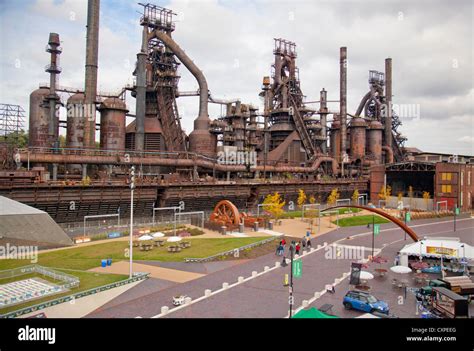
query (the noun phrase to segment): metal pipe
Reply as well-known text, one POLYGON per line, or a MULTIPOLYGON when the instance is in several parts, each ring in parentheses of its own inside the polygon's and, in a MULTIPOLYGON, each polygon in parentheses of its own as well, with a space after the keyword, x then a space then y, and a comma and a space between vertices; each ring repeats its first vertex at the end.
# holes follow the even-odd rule
POLYGON ((100 0, 88 0, 87 23, 86 55, 85 74, 85 99, 86 109, 84 129, 84 147, 95 148, 95 127, 96 121, 95 110, 95 106, 97 91, 98 52, 99 30, 100 0))
MULTIPOLYGON (((104 164, 108 165, 121 164, 135 164, 172 167, 191 167, 196 166, 207 169, 210 169, 222 172, 248 172, 247 165, 231 165, 219 164, 213 160, 201 159, 194 159, 190 158, 186 159, 153 157, 137 157, 135 156, 125 157, 125 152, 122 157, 119 153, 107 156, 98 156, 75 154, 48 154, 37 152, 30 154, 26 151, 20 151, 20 158, 21 162, 26 162, 29 156, 31 162, 58 163, 62 163, 83 164, 84 166, 88 164, 104 164)), ((307 173, 316 172, 323 162, 330 162, 333 174, 337 174, 338 170, 338 165, 332 157, 318 157, 311 167, 278 166, 264 165, 252 167, 250 171, 265 171, 279 173, 307 173)))
POLYGON ((346 139, 347 139, 347 47, 341 47, 340 50, 340 111, 341 133, 341 162, 343 162, 347 147, 346 139))
POLYGON ((155 30, 152 35, 160 40, 173 52, 196 79, 198 83, 200 92, 200 96, 199 115, 195 122, 195 129, 207 129, 209 124, 208 107, 208 98, 209 94, 207 81, 202 72, 173 39, 166 33, 159 30, 155 30))
POLYGON ((388 159, 387 161, 386 159, 386 163, 393 163, 394 161, 394 156, 392 148, 386 145, 382 146, 382 148, 383 151, 385 151, 388 159))

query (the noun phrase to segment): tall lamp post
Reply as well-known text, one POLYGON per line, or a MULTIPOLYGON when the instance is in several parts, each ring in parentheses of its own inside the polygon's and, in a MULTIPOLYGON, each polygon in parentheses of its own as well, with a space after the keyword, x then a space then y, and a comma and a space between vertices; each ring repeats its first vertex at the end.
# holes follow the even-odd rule
POLYGON ((130 216, 130 229, 129 250, 129 255, 130 261, 129 274, 129 278, 131 279, 133 275, 133 270, 132 266, 133 260, 133 247, 132 243, 133 237, 133 213, 134 209, 133 204, 134 193, 135 183, 135 168, 133 165, 130 170, 130 183, 131 195, 130 216))
POLYGON ((292 241, 289 248, 290 256, 291 260, 290 267, 290 278, 289 297, 289 306, 290 304, 289 316, 290 320, 292 318, 293 306, 293 266, 295 247, 295 243, 296 242, 292 241))

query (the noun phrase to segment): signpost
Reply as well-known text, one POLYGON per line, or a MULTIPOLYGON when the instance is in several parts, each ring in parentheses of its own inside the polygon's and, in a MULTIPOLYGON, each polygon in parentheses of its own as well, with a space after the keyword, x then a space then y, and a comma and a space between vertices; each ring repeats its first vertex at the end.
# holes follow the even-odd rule
POLYGON ((372 244, 372 259, 374 256, 374 246, 375 236, 379 234, 380 232, 380 224, 375 224, 375 217, 373 214, 372 229, 373 227, 372 244))
POLYGON ((457 206, 456 204, 456 207, 454 209, 454 232, 456 232, 456 217, 460 214, 460 210, 457 206))
POLYGON ((303 260, 299 259, 295 261, 294 261, 292 265, 293 272, 293 276, 296 278, 301 278, 302 276, 302 261, 303 260))
MULTIPOLYGON (((407 223, 411 221, 411 215, 409 211, 406 211, 405 214, 404 218, 405 224, 406 225, 407 223)), ((407 234, 405 230, 405 236, 404 240, 406 240, 406 238, 407 234)))

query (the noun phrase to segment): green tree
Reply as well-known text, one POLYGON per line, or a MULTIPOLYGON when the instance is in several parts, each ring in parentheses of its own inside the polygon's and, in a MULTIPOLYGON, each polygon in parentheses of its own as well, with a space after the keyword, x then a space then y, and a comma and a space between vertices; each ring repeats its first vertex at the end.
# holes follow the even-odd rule
POLYGON ((21 130, 17 132, 15 131, 3 136, 0 136, 0 142, 5 142, 18 148, 26 148, 28 145, 28 133, 26 133, 22 128, 21 130))

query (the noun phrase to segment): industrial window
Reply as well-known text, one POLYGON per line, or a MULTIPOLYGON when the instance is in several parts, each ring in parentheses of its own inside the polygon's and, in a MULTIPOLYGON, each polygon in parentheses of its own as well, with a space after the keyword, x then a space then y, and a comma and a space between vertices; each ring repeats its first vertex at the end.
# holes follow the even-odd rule
POLYGON ((450 173, 442 172, 441 177, 442 175, 442 180, 445 181, 451 181, 452 177, 452 173, 450 173))
POLYGON ((462 208, 463 204, 463 193, 461 190, 460 195, 460 205, 462 208))
POLYGON ((461 172, 461 186, 463 186, 463 184, 464 172, 461 172))
POLYGON ((451 189, 451 185, 442 185, 442 193, 451 193, 452 187, 451 189))
POLYGON ((471 171, 469 171, 468 174, 468 185, 471 185, 471 171))

